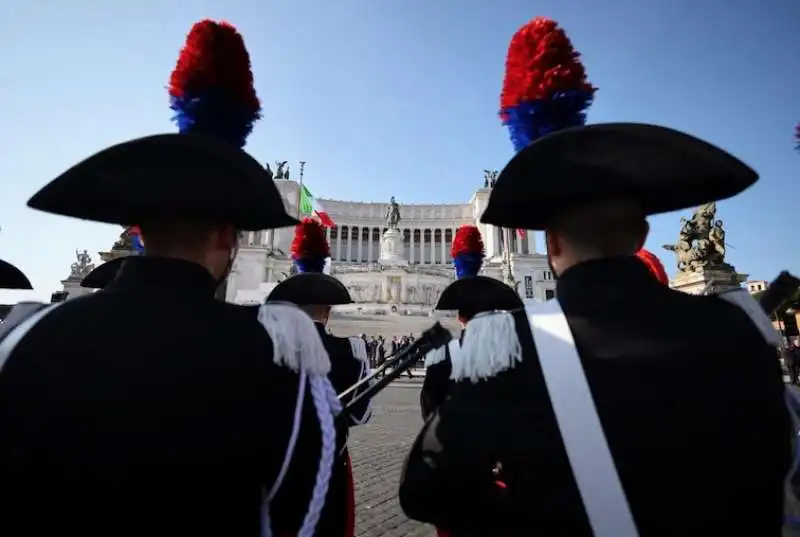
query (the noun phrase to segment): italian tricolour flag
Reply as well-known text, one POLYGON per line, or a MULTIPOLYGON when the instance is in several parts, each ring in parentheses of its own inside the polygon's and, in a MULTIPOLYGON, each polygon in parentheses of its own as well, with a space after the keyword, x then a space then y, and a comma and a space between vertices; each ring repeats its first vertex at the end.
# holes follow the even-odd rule
POLYGON ((335 223, 326 212, 322 206, 313 196, 309 189, 304 185, 301 186, 300 203, 300 209, 302 214, 312 214, 318 218, 323 226, 327 228, 332 228, 336 227, 335 223))

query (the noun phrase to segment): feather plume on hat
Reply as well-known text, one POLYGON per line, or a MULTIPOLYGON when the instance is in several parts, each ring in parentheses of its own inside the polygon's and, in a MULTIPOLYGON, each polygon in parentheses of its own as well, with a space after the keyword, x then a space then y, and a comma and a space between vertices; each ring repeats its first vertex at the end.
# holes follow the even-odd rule
POLYGON ((657 256, 648 250, 643 248, 636 253, 636 257, 640 259, 645 264, 656 279, 661 283, 665 285, 669 285, 669 279, 664 266, 657 256))
POLYGON ((481 270, 485 253, 484 246, 480 232, 476 225, 466 225, 458 228, 455 235, 451 249, 451 255, 456 274, 457 279, 468 277, 476 276, 481 270))

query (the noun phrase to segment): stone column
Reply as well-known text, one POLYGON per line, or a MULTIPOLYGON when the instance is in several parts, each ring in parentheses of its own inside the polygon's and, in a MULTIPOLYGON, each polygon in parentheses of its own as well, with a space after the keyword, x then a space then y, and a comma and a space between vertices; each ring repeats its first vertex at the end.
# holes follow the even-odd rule
POLYGON ((334 259, 338 261, 342 260, 341 259, 342 247, 342 228, 338 226, 337 231, 336 252, 336 256, 334 259))
POLYGON ((525 253, 532 254, 536 254, 536 240, 535 231, 527 230, 528 247, 528 251, 525 253))
POLYGON ((430 231, 430 263, 433 264, 435 263, 435 229, 431 228, 430 231))
POLYGON ((415 259, 415 255, 414 251, 415 245, 415 228, 411 228, 410 231, 410 237, 409 246, 410 244, 409 261, 412 265, 413 264, 415 259))
POLYGON ((364 228, 360 225, 357 229, 357 233, 358 247, 357 249, 358 253, 358 261, 361 262, 363 261, 363 238, 362 233, 364 228))
POLYGON ((441 264, 445 264, 447 261, 447 252, 446 229, 442 227, 441 232, 441 247, 440 256, 441 264))
POLYGON ((504 250, 502 233, 501 228, 495 226, 491 226, 492 232, 494 239, 495 249, 494 256, 500 256, 504 255, 504 250))
POLYGON ((373 228, 369 226, 368 231, 368 262, 371 263, 373 262, 373 232, 372 234, 373 228))
POLYGON ((349 262, 352 258, 353 234, 353 227, 348 225, 348 234, 346 250, 346 261, 349 262))

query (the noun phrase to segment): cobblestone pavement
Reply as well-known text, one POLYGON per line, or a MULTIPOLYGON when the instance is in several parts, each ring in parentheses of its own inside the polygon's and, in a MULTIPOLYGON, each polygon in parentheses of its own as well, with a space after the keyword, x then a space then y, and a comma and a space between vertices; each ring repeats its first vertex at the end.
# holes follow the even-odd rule
MULTIPOLYGON (((419 391, 422 381, 398 382, 381 392, 373 403, 373 417, 369 423, 352 429, 349 441, 356 485, 356 537, 436 537, 432 527, 408 520, 401 511, 396 496, 403 460, 422 423, 419 406, 419 391)), ((784 528, 784 537, 800 537, 800 530, 784 528)), ((799 392, 799 388, 791 387, 799 392)))
POLYGON ((349 441, 355 480, 357 508, 356 521, 356 537, 397 537, 401 536, 434 537, 435 533, 432 527, 407 520, 401 511, 397 499, 397 490, 403 461, 422 423, 419 405, 419 390, 421 383, 395 384, 381 392, 373 402, 373 416, 369 423, 352 429, 349 441))

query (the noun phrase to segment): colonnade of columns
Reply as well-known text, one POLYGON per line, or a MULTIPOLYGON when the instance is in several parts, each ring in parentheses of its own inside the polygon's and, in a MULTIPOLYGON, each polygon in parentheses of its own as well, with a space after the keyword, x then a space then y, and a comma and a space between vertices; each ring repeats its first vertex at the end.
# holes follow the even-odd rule
MULTIPOLYGON (((380 243, 382 235, 386 228, 375 228, 356 226, 342 226, 326 230, 333 261, 350 262, 377 262, 380 255, 380 243)), ((458 226, 443 228, 399 228, 403 235, 404 249, 404 257, 412 264, 431 265, 449 264, 452 242, 458 226)), ((512 243, 512 251, 520 254, 527 253, 527 238, 521 241, 515 234, 512 243)))
MULTIPOLYGON (((351 226, 344 226, 326 229, 326 235, 330 245, 332 260, 342 262, 359 262, 366 263, 377 262, 379 258, 381 237, 386 228, 351 226)), ((432 265, 449 264, 452 241, 458 226, 443 228, 401 228, 405 248, 404 256, 411 264, 432 265)), ((249 232, 242 242, 248 245, 270 246, 275 229, 262 231, 249 232)), ((516 233, 512 233, 511 246, 513 252, 520 254, 530 253, 528 235, 521 239, 516 233)), ((500 242, 502 247, 502 234, 500 234, 500 242)))

